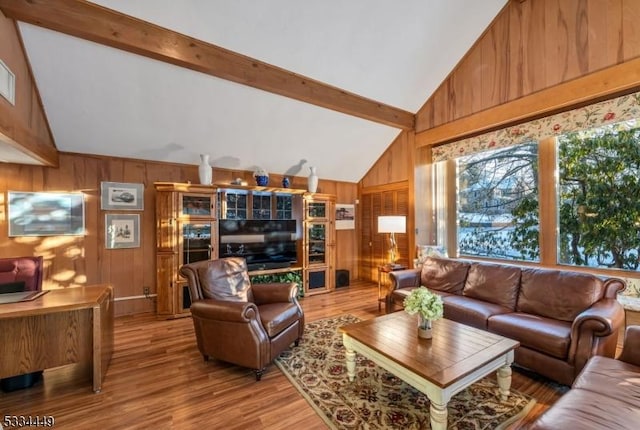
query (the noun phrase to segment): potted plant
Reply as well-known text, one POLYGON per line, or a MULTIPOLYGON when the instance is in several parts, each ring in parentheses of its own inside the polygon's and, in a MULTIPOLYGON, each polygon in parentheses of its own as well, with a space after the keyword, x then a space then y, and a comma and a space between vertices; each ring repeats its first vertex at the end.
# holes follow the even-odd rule
POLYGON ((419 317, 418 330, 418 336, 424 338, 430 339, 432 335, 431 332, 431 322, 438 319, 442 318, 444 309, 442 298, 429 290, 423 286, 413 290, 405 299, 403 303, 405 312, 411 315, 418 313, 419 317))

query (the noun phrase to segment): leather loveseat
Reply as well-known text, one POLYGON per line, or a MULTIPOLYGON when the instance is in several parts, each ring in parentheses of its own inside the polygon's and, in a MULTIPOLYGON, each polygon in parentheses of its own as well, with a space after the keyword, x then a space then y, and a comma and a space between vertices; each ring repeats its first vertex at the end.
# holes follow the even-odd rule
POLYGON ((533 430, 580 429, 599 429, 636 430, 640 424, 640 326, 629 326, 626 331, 625 340, 621 356, 617 359, 595 356, 589 360, 575 381, 570 391, 565 394, 535 421, 528 429, 533 430))
POLYGON ((428 257, 421 268, 391 272, 390 277, 392 281, 386 297, 386 307, 389 312, 397 305, 401 310, 403 299, 415 288, 422 284, 443 297, 445 318, 493 332, 520 341, 520 346, 515 352, 515 363, 566 385, 571 385, 590 357, 596 354, 614 358, 619 330, 624 326, 624 309, 616 300, 617 293, 625 288, 625 282, 616 278, 603 278, 585 273, 501 264, 428 257))

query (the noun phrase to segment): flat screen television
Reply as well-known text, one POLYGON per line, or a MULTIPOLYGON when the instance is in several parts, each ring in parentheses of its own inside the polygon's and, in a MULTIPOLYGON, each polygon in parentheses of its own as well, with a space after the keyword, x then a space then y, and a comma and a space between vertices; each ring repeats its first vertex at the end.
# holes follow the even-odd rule
POLYGON ((219 257, 242 257, 246 259, 249 270, 262 270, 288 267, 297 262, 297 225, 296 220, 237 220, 228 219, 219 221, 219 257))

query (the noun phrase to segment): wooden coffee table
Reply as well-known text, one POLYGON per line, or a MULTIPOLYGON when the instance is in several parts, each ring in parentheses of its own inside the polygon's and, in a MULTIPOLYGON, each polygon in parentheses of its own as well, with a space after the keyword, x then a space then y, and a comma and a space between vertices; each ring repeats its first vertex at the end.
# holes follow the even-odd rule
POLYGON ((417 315, 411 316, 401 311, 341 327, 346 354, 347 368, 349 380, 353 381, 356 375, 355 353, 357 352, 370 359, 391 373, 425 394, 430 399, 430 417, 432 429, 447 429, 447 404, 453 395, 496 370, 501 400, 506 400, 510 392, 511 380, 511 367, 514 357, 514 350, 520 345, 517 341, 449 320, 443 319, 433 322, 433 338, 429 340, 417 338, 417 315))

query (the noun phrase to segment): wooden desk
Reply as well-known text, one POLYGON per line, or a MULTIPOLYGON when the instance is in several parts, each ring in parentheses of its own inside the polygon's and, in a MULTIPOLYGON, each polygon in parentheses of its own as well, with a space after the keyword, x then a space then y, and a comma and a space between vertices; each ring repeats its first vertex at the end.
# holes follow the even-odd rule
POLYGON ((447 404, 453 395, 497 369, 497 379, 501 400, 505 401, 510 394, 511 376, 511 367, 514 357, 514 350, 519 346, 519 342, 488 332, 445 319, 441 319, 433 322, 433 338, 428 340, 417 337, 417 316, 411 316, 402 311, 341 327, 346 354, 346 364, 349 380, 354 381, 356 374, 356 352, 368 358, 420 391, 427 395, 430 401, 431 430, 443 430, 447 428, 447 404))
POLYGON ((91 286, 51 290, 40 298, 30 301, 0 305, 0 379, 73 363, 82 363, 92 369, 93 391, 98 393, 101 389, 101 385, 113 352, 113 330, 114 312, 112 287, 108 285, 91 286))

